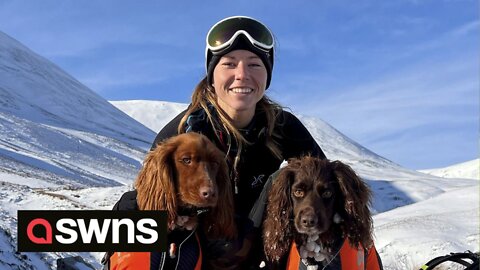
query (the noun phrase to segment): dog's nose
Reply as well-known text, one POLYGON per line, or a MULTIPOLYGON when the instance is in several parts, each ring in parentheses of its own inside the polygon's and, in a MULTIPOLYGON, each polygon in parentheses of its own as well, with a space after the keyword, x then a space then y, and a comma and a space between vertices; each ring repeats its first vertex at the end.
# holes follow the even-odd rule
POLYGON ((302 225, 307 228, 314 227, 316 224, 317 223, 317 219, 316 215, 308 213, 303 215, 302 214, 301 221, 300 219, 302 225))
POLYGON ((205 199, 207 199, 211 197, 213 197, 215 196, 215 192, 213 188, 209 187, 201 187, 200 190, 200 196, 205 199))

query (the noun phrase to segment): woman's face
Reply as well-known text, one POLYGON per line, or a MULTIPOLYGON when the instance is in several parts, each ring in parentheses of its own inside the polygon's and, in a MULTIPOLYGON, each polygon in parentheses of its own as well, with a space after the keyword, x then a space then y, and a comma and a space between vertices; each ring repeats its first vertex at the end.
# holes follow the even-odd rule
POLYGON ((261 59, 255 54, 247 50, 235 50, 221 57, 213 72, 213 84, 219 105, 232 119, 244 114, 253 116, 257 102, 262 99, 265 91, 267 78, 267 70, 261 59))

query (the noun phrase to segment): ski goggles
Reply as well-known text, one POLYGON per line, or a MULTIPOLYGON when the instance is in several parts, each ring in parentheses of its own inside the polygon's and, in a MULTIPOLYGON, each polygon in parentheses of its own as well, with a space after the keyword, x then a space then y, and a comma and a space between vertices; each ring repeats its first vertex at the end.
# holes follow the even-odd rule
POLYGON ((219 54, 226 49, 227 49, 232 45, 239 35, 244 35, 253 46, 263 51, 268 52, 274 47, 274 39, 271 31, 263 24, 253 18, 242 16, 234 16, 222 20, 215 24, 209 31, 206 38, 207 48, 207 54, 209 50, 213 54, 219 54))

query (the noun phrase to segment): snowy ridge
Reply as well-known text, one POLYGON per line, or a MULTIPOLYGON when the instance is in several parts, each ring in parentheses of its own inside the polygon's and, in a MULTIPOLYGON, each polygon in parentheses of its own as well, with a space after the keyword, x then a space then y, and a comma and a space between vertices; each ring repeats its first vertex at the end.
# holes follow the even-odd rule
MULTIPOLYGON (((0 32, 0 165, 0 174, 10 173, 30 177, 35 176, 37 180, 28 185, 35 186, 70 186, 75 187, 108 186, 131 183, 155 134, 109 103, 49 61, 36 54, 15 40, 0 32)), ((10 176, 0 179, 11 183, 10 176)))
MULTIPOLYGON (((0 269, 56 269, 55 260, 61 257, 79 255, 98 269, 102 253, 15 253, 16 248, 17 210, 28 210, 110 209, 123 192, 130 189, 146 152, 158 131, 174 116, 184 109, 187 105, 153 101, 139 101, 111 102, 126 113, 120 111, 53 64, 32 52, 0 31, 0 269)), ((479 181, 465 178, 447 179, 406 169, 366 149, 321 120, 309 117, 299 116, 330 159, 339 159, 351 165, 367 182, 374 193, 373 205, 376 245, 386 269, 415 269, 435 256, 466 250, 479 251, 479 181)))
POLYGON ((430 169, 424 170, 420 170, 420 172, 446 178, 463 178, 480 180, 480 159, 476 159, 469 161, 453 165, 443 168, 430 169))
POLYGON ((78 130, 93 131, 98 134, 106 135, 136 145, 142 145, 150 142, 150 134, 134 120, 113 106, 52 63, 33 52, 15 40, 0 31, 0 111, 6 113, 13 114, 17 116, 34 122, 65 127, 78 130), (117 129, 118 125, 125 128, 117 129))
POLYGON ((168 102, 155 101, 147 100, 129 100, 127 101, 108 101, 113 105, 141 123, 147 127, 151 130, 157 133, 162 128, 172 119, 179 113, 187 108, 188 104, 168 102))

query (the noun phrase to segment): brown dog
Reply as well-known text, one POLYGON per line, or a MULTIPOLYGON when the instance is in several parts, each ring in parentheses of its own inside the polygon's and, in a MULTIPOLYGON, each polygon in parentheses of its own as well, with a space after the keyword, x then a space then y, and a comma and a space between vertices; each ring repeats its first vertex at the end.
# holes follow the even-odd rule
POLYGON ((267 210, 264 225, 264 244, 267 260, 274 265, 281 261, 286 262, 286 257, 291 256, 292 243, 304 264, 327 266, 340 252, 340 246, 343 251, 346 242, 353 251, 369 252, 369 248, 373 247, 372 224, 372 218, 368 206, 370 202, 371 193, 368 187, 355 173, 350 167, 338 161, 332 162, 308 156, 300 159, 291 159, 288 165, 282 169, 273 184, 269 194, 267 210))
POLYGON ((135 185, 137 192, 137 202, 140 210, 168 210, 168 224, 170 229, 180 226, 190 227, 195 226, 196 218, 188 221, 178 217, 191 215, 191 212, 200 209, 209 208, 205 220, 208 226, 210 236, 222 238, 234 238, 236 231, 234 223, 234 217, 232 190, 226 162, 223 153, 206 137, 197 133, 186 133, 171 138, 161 143, 146 156, 143 167, 136 180, 135 185))

